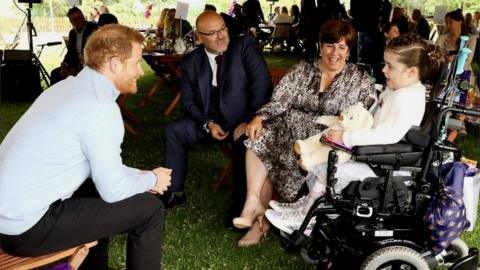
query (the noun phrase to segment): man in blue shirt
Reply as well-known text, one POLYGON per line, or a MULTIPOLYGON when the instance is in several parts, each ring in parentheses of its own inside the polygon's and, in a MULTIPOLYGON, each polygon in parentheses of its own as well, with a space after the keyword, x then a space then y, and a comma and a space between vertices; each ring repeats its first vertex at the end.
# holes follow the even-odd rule
POLYGON ((5 137, 0 147, 0 233, 2 249, 12 254, 20 256, 38 256, 99 239, 99 246, 92 250, 84 264, 92 261, 92 256, 101 262, 94 265, 84 265, 85 269, 107 269, 106 250, 109 236, 128 231, 127 269, 160 269, 164 216, 164 206, 153 193, 163 194, 170 185, 170 169, 160 168, 148 171, 123 166, 120 147, 123 140, 124 129, 120 111, 115 101, 119 94, 132 94, 137 91, 136 79, 144 74, 140 65, 143 37, 137 32, 122 25, 106 25, 91 35, 84 49, 86 67, 75 77, 69 77, 43 92, 5 137))

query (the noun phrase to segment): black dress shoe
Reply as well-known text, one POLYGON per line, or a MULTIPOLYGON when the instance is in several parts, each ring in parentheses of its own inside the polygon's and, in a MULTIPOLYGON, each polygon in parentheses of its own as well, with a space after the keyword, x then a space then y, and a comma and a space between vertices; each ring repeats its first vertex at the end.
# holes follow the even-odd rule
POLYGON ((177 206, 183 205, 186 201, 186 196, 184 192, 169 192, 160 197, 163 203, 164 203, 165 209, 171 209, 177 206))

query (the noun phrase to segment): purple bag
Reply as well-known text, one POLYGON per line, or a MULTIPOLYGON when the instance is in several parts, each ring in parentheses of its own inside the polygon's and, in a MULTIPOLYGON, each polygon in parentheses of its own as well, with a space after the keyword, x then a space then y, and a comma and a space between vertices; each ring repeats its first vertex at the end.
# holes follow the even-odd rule
POLYGON ((426 224, 427 230, 430 234, 430 242, 432 246, 432 252, 436 255, 449 246, 451 242, 462 234, 465 229, 469 227, 469 222, 466 218, 466 212, 463 200, 463 183, 466 167, 463 163, 458 162, 444 164, 441 169, 441 174, 439 177, 443 178, 443 184, 440 185, 439 192, 435 194, 427 208, 423 220, 426 224))

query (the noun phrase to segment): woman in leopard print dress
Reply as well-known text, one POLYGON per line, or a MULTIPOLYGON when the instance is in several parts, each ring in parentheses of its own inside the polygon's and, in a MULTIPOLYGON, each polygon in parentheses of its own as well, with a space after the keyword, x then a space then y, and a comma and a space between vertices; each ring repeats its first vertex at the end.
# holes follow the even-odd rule
POLYGON ((247 128, 247 135, 251 138, 246 141, 247 197, 241 216, 233 221, 234 225, 239 228, 251 227, 247 233, 239 242, 239 246, 246 246, 258 243, 262 233, 266 231, 266 227, 261 228, 263 213, 271 198, 272 188, 279 193, 281 197, 288 201, 294 200, 305 179, 298 165, 298 161, 293 150, 294 142, 299 139, 304 139, 322 131, 322 126, 315 123, 315 119, 321 115, 337 115, 347 107, 361 101, 366 107, 373 101, 372 97, 375 93, 374 86, 368 73, 360 69, 356 65, 346 62, 350 49, 356 42, 356 32, 349 23, 338 20, 332 20, 325 23, 320 32, 321 50, 320 60, 302 61, 292 67, 275 88, 271 101, 257 111, 256 117, 250 122, 247 128))

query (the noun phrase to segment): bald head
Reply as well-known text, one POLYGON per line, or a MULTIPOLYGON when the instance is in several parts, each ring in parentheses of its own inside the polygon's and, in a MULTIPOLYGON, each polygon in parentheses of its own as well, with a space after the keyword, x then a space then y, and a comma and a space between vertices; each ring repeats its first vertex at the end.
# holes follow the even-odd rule
POLYGON ((220 54, 226 51, 228 46, 229 42, 228 30, 223 19, 221 15, 211 11, 205 11, 199 15, 196 21, 197 37, 198 41, 203 44, 208 51, 215 54, 220 54))
POLYGON ((205 11, 198 16, 195 23, 197 30, 202 31, 202 27, 205 27, 205 24, 212 20, 214 21, 218 21, 220 20, 223 24, 224 22, 222 16, 217 13, 213 11, 205 11))

